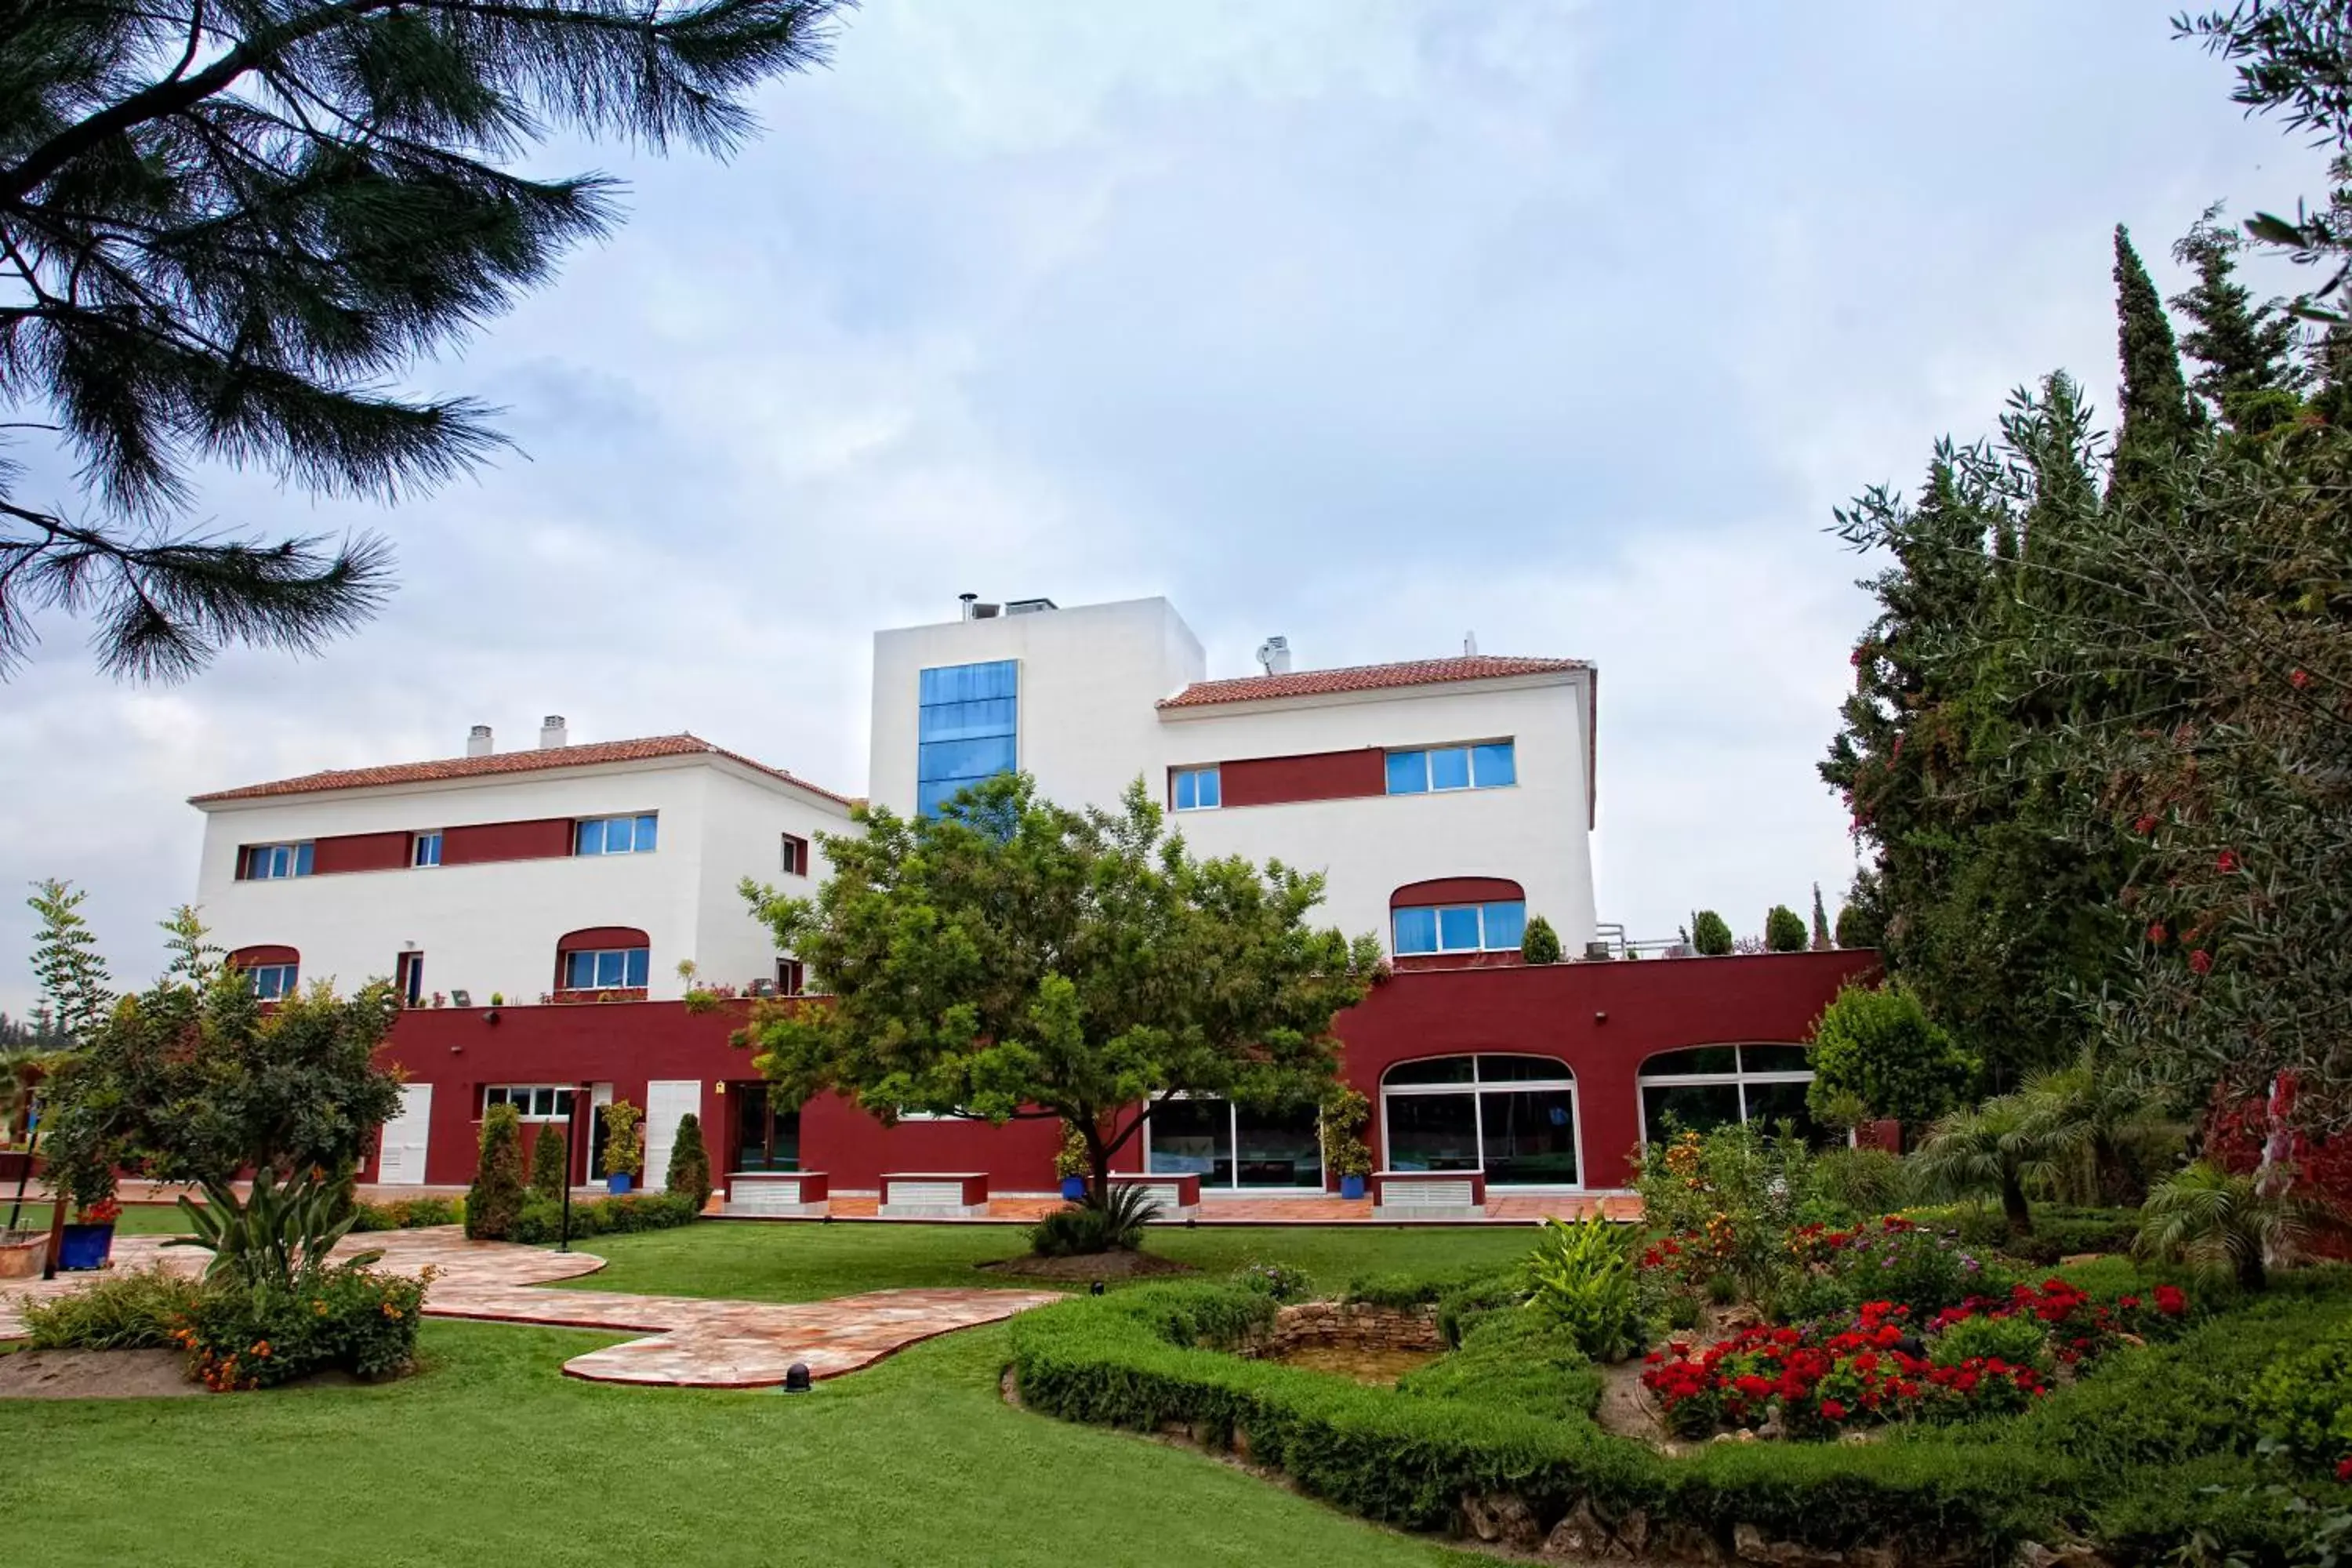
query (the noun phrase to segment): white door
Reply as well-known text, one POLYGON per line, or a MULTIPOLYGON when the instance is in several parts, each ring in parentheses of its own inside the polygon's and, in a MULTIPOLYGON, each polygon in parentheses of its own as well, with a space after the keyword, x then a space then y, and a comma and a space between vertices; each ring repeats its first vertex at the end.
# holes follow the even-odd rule
POLYGON ((679 1122, 686 1114, 699 1114, 701 1084, 699 1080, 654 1080, 648 1083, 646 1119, 646 1166, 643 1184, 649 1190, 664 1186, 679 1122))
POLYGON ((401 1087, 402 1106, 398 1114, 383 1127, 376 1183, 388 1185, 422 1184, 425 1179, 425 1161, 432 1089, 431 1084, 407 1084, 401 1087))

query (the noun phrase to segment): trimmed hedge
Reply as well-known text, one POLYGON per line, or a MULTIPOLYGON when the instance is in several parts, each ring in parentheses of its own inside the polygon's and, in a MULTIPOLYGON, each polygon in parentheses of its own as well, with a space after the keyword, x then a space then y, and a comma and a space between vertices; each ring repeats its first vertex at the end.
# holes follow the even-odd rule
MULTIPOLYGON (((687 1194, 661 1193, 626 1195, 572 1203, 570 1213, 572 1239, 675 1227, 693 1223, 700 1213, 701 1202, 687 1194)), ((561 1199, 534 1194, 526 1201, 509 1231, 507 1240, 528 1244, 550 1244, 563 1238, 563 1214, 561 1199)))
MULTIPOLYGON (((1272 1317, 1273 1304, 1261 1293, 1211 1284, 1150 1286, 1057 1304, 1014 1319, 1013 1363, 1025 1405, 1066 1419, 1151 1431, 1180 1425, 1208 1447, 1244 1447, 1252 1461, 1286 1472, 1305 1491, 1384 1524, 1433 1531, 1456 1527, 1465 1499, 1515 1493, 1546 1529, 1581 1504, 1605 1525, 1641 1510, 1651 1528, 1692 1527, 1727 1546, 1737 1524, 1819 1550, 1888 1545, 1908 1559, 2002 1561, 2021 1542, 2092 1531, 2126 1561, 2152 1561, 2189 1546, 2264 1565, 2291 1561, 2301 1523, 2285 1518, 2245 1413, 2247 1392, 2266 1364, 2312 1343, 2342 1318, 2352 1275, 2326 1269, 2202 1322, 2178 1342, 2114 1357, 2021 1415, 1955 1427, 1897 1431, 1874 1444, 1718 1443, 1680 1458, 1603 1432, 1589 1418, 1600 1375, 1527 1314, 1491 1309, 1470 1325, 1458 1352, 1384 1391, 1302 1369, 1223 1353, 1272 1317)), ((1401 1282, 1382 1281, 1357 1298, 1403 1303, 1412 1294, 1401 1282)))
POLYGON ((353 1204, 353 1232, 377 1232, 460 1224, 463 1218, 463 1199, 423 1196, 381 1203, 362 1201, 353 1204))

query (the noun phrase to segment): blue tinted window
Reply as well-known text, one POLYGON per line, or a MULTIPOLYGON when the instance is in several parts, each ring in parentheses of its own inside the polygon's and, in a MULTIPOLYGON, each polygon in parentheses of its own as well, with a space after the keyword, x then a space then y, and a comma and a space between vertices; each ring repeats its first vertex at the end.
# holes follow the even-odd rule
POLYGON ((1508 741, 1473 747, 1473 782, 1475 788, 1487 788, 1511 785, 1516 783, 1515 744, 1508 741))
POLYGON ((1475 906, 1440 909, 1437 912, 1441 951, 1474 951, 1481 947, 1479 909, 1475 906))
POLYGON ((268 1001, 280 1000, 295 993, 298 988, 298 966, 294 964, 257 965, 247 971, 247 980, 253 993, 258 999, 268 1001))
POLYGON ((1430 953, 1437 951, 1437 912, 1434 909, 1416 908, 1395 910, 1393 918, 1395 952, 1400 954, 1430 953))
POLYGON ((1452 790, 1467 788, 1470 784, 1469 755, 1466 748, 1453 747, 1432 750, 1427 753, 1431 776, 1430 786, 1433 790, 1452 790))
POLYGON ((656 843, 657 816, 652 813, 641 816, 583 820, 576 826, 575 853, 581 855, 605 855, 653 852, 656 843))
POLYGON ((1393 795, 1426 792, 1428 786, 1427 753, 1420 752, 1393 752, 1387 754, 1387 793, 1393 795))
POLYGON ((1220 773, 1218 768, 1208 768, 1180 770, 1174 777, 1174 804, 1177 810, 1213 809, 1221 805, 1220 773))
POLYGON ((438 867, 441 863, 442 835, 436 832, 417 835, 415 840, 413 864, 418 867, 438 867))
POLYGON ((625 954, 618 950, 601 952, 596 954, 595 983, 599 987, 616 987, 625 984, 625 954))
POLYGON ((657 816, 648 814, 635 817, 635 851, 640 853, 653 852, 656 848, 657 816))
POLYGON ((633 987, 645 987, 649 982, 649 952, 646 948, 629 950, 626 955, 626 984, 633 987))
POLYGON ((603 853, 604 823, 600 819, 581 821, 577 826, 575 853, 582 855, 594 855, 603 853))
POLYGON ((1519 947, 1524 934, 1526 918, 1523 901, 1513 900, 1486 904, 1484 908, 1484 946, 1489 950, 1510 950, 1519 947))
POLYGON ((979 664, 926 668, 919 672, 917 793, 917 813, 933 815, 965 787, 991 776, 1015 771, 1018 765, 1017 660, 1001 660, 979 664))
POLYGON ((594 953, 586 952, 575 952, 566 955, 564 984, 568 989, 584 989, 593 986, 594 972, 594 953))
POLYGON ((304 841, 295 847, 293 875, 299 877, 311 876, 313 869, 314 844, 304 841))

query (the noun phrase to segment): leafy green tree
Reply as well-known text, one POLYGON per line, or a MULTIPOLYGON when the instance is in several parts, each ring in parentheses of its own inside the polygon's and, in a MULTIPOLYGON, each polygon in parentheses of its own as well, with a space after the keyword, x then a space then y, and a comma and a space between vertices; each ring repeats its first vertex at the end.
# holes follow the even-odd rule
POLYGON ((1530 964, 1551 964, 1560 963, 1562 956, 1562 946, 1557 932, 1545 917, 1538 915, 1528 920, 1523 932, 1521 953, 1524 962, 1530 964))
POLYGON ((520 1113, 511 1104, 496 1104, 485 1108, 478 1142, 477 1171, 465 1200, 464 1226, 468 1239, 502 1240, 509 1236, 520 1214, 527 1194, 523 1172, 520 1113))
POLYGON ((570 1182, 566 1152, 566 1127, 554 1123, 540 1123, 530 1142, 529 1194, 560 1202, 570 1182))
POLYGON ((1816 1021, 1812 1043, 1813 1079, 1808 1089, 1808 1104, 1818 1115, 1832 1115, 1845 1097, 1853 1097, 1873 1118, 1895 1120, 1909 1128, 1927 1123, 1969 1098, 1981 1067, 1931 1019, 1917 995, 1899 983, 1878 987, 1847 986, 1816 1021))
POLYGON ((1857 872, 1834 922, 1833 932, 1836 946, 1841 949, 1874 949, 1883 945, 1885 919, 1883 896, 1876 874, 1867 869, 1857 872))
POLYGON ((107 966, 97 950, 97 936, 79 910, 88 895, 63 879, 47 879, 34 882, 35 895, 26 900, 40 922, 32 962, 47 1016, 69 1045, 78 1045, 103 1020, 115 1003, 107 966))
POLYGON ((672 1194, 689 1194, 698 1203, 707 1200, 711 1191, 711 1169, 697 1114, 688 1111, 680 1118, 665 1176, 665 1189, 672 1194))
POLYGON ((1765 927, 1765 943, 1769 952, 1791 952, 1805 951, 1810 937, 1804 919, 1785 905, 1775 905, 1768 913, 1765 927))
POLYGON ((1362 998, 1382 965, 1379 942, 1307 923, 1324 891, 1321 876, 1235 858, 1198 860, 1163 829, 1163 815, 1138 781, 1117 811, 1065 809, 1039 798, 1027 777, 1007 775, 974 786, 940 814, 907 820, 882 807, 861 808, 852 818, 863 831, 823 840, 834 874, 815 900, 784 899, 747 880, 745 893, 782 949, 801 955, 830 1001, 763 1006, 748 1030, 760 1067, 790 1104, 838 1090, 888 1123, 906 1110, 1066 1121, 1087 1142, 1094 1193, 1106 1193, 1111 1158, 1139 1133, 1164 1095, 1198 1094, 1263 1105, 1318 1103, 1335 1080, 1334 1015, 1362 998))
POLYGON ((548 277, 570 246, 608 233, 619 217, 614 183, 601 175, 536 179, 512 166, 530 146, 562 132, 727 153, 753 129, 745 100, 765 79, 822 60, 838 0, 694 0, 662 7, 599 0, 87 0, 8 6, 0 44, 0 402, 40 411, 80 467, 79 497, 37 500, 0 453, 0 668, 27 655, 38 610, 89 616, 101 667, 141 676, 184 676, 227 642, 310 649, 370 615, 388 590, 388 552, 374 539, 231 539, 174 528, 197 499, 191 470, 201 460, 255 465, 311 492, 394 500, 465 471, 499 446, 485 407, 467 398, 411 398, 393 389, 413 363, 448 356, 473 327, 548 277))
POLYGON ((1734 939, 1728 924, 1717 911, 1701 909, 1693 915, 1689 934, 1691 947, 1699 956, 1726 956, 1734 951, 1734 939))
POLYGON ((2180 349, 2202 366, 2189 384, 2215 416, 2242 434, 2261 434, 2299 413, 2298 390, 2307 378, 2294 321, 2278 301, 2255 306, 2250 291, 2235 279, 2235 259, 2245 241, 2216 222, 2221 207, 2210 208, 2174 247, 2175 259, 2197 271, 2197 282, 2170 302, 2193 326, 2180 336, 2180 349))
POLYGON ((167 948, 171 957, 164 973, 167 978, 179 980, 200 989, 207 985, 218 975, 225 950, 209 940, 210 934, 195 906, 183 904, 159 923, 166 936, 167 948))
POLYGON ((320 986, 264 1009, 235 975, 223 973, 203 989, 169 978, 115 1006, 45 1086, 44 1143, 54 1180, 85 1203, 110 1193, 118 1169, 165 1183, 231 1183, 241 1171, 268 1167, 283 1173, 317 1169, 332 1175, 356 1163, 399 1103, 398 1079, 372 1059, 397 1010, 390 985, 375 982, 344 1001, 320 986))

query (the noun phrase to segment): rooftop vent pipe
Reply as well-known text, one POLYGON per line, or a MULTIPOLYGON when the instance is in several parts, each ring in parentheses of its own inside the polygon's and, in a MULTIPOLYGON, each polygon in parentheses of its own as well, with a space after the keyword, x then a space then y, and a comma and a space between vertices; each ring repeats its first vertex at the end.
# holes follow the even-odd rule
POLYGON ((493 751, 493 732, 490 726, 484 724, 476 724, 471 727, 467 739, 466 754, 469 757, 486 757, 491 755, 493 751))

